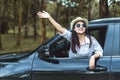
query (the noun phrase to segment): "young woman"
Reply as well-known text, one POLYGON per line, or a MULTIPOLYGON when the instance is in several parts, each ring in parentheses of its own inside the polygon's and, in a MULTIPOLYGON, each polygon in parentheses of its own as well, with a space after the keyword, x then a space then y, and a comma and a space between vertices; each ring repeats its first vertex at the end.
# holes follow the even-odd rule
POLYGON ((48 12, 44 11, 43 12, 39 12, 36 14, 40 17, 38 18, 48 18, 51 23, 52 23, 55 28, 60 34, 60 35, 64 37, 69 41, 70 41, 71 45, 69 52, 69 58, 81 58, 88 57, 90 58, 89 63, 89 67, 90 69, 94 69, 95 67, 95 59, 99 58, 103 56, 103 50, 100 45, 95 38, 89 35, 87 31, 88 27, 87 28, 88 23, 88 20, 84 18, 78 17, 71 21, 70 27, 72 31, 71 32, 64 28, 52 18, 48 12), (94 51, 94 55, 93 53, 94 51))

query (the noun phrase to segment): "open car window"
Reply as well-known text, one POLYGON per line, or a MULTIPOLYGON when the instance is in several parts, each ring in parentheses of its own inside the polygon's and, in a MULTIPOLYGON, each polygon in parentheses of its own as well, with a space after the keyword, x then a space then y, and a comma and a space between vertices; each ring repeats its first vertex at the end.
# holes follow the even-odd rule
MULTIPOLYGON (((61 36, 62 37, 58 36, 60 37, 54 40, 53 41, 53 42, 48 45, 50 46, 45 47, 47 46, 44 46, 42 51, 39 53, 42 54, 43 57, 56 58, 68 58, 69 50, 70 46, 70 42, 66 41, 68 40, 66 39, 61 36), (47 49, 47 53, 46 51, 47 49)), ((89 30, 90 35, 94 36, 100 44, 102 47, 103 49, 104 47, 105 39, 106 35, 107 27, 101 26, 99 27, 90 27, 89 30)))
POLYGON ((54 37, 56 38, 52 38, 52 40, 51 40, 46 44, 45 42, 44 46, 43 44, 40 50, 38 51, 39 55, 39 57, 48 58, 68 58, 68 53, 70 45, 70 43, 66 40, 68 39, 66 39, 59 35, 59 36, 54 37))
POLYGON ((49 50, 51 57, 61 58, 65 57, 63 58, 68 57, 68 52, 70 47, 70 43, 64 38, 61 36, 60 38, 49 46, 49 48, 50 52, 49 50))
MULTIPOLYGON (((61 38, 52 44, 50 46, 50 54, 53 56, 51 57, 62 58, 68 57, 69 52, 70 44, 65 38, 61 37, 61 38)), ((105 26, 98 26, 96 27, 95 25, 94 27, 90 27, 89 30, 90 36, 91 34, 94 38, 95 37, 102 47, 104 49, 105 40, 107 29, 107 27, 105 26)))

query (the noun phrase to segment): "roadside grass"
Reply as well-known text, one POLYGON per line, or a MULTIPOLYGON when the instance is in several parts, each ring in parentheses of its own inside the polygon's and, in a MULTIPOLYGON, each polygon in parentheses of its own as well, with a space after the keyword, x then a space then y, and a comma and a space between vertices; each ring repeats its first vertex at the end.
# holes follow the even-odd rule
MULTIPOLYGON (((32 38, 34 37, 24 38, 22 35, 21 40, 20 46, 16 46, 16 43, 17 35, 9 34, 5 34, 1 36, 2 40, 2 45, 3 49, 1 51, 0 49, 0 54, 3 54, 17 52, 21 52, 32 51, 38 47, 41 43, 40 42, 40 36, 37 36, 37 39, 35 40, 32 38)), ((46 33, 46 38, 48 39, 50 38, 54 35, 53 31, 50 31, 46 33)))
POLYGON ((35 40, 35 42, 32 38, 28 38, 28 39, 22 37, 21 40, 20 46, 16 46, 16 35, 10 34, 5 34, 7 35, 2 35, 2 44, 3 50, 0 50, 0 54, 6 53, 19 52, 30 51, 34 49, 38 46, 40 45, 40 43, 39 39, 35 40))

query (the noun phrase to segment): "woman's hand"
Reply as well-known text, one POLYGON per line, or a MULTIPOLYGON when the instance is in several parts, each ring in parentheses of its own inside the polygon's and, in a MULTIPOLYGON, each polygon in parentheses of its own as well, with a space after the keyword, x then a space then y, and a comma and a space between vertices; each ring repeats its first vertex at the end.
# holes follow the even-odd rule
POLYGON ((40 17, 38 18, 49 18, 50 16, 50 14, 45 11, 41 12, 39 12, 36 14, 40 17))
POLYGON ((90 69, 94 69, 96 65, 94 64, 96 64, 95 60, 100 57, 100 54, 97 53, 93 55, 90 57, 89 63, 89 67, 90 69))
POLYGON ((89 67, 90 69, 94 69, 95 67, 95 57, 93 56, 91 56, 89 62, 89 67))
POLYGON ((65 32, 65 28, 64 28, 52 18, 48 12, 44 11, 43 12, 39 12, 36 14, 40 17, 38 18, 48 18, 49 20, 53 25, 56 30, 62 34, 65 32))

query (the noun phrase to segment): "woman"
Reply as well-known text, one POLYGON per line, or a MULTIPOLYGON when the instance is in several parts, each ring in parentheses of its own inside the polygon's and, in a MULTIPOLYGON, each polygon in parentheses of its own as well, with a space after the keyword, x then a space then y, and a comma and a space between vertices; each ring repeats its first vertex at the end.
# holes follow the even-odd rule
POLYGON ((95 38, 89 35, 87 31, 88 20, 80 17, 78 17, 75 19, 71 21, 70 27, 72 31, 71 32, 64 28, 52 18, 48 12, 42 11, 44 12, 39 12, 36 14, 40 17, 38 18, 48 18, 51 23, 52 23, 55 28, 60 34, 60 35, 64 37, 69 41, 70 41, 71 45, 69 52, 69 58, 79 58, 88 57, 90 58, 89 63, 89 67, 90 69, 94 69, 95 67, 95 59, 99 58, 103 56, 103 51, 100 45, 95 38), (94 55, 93 53, 94 51, 94 55))

